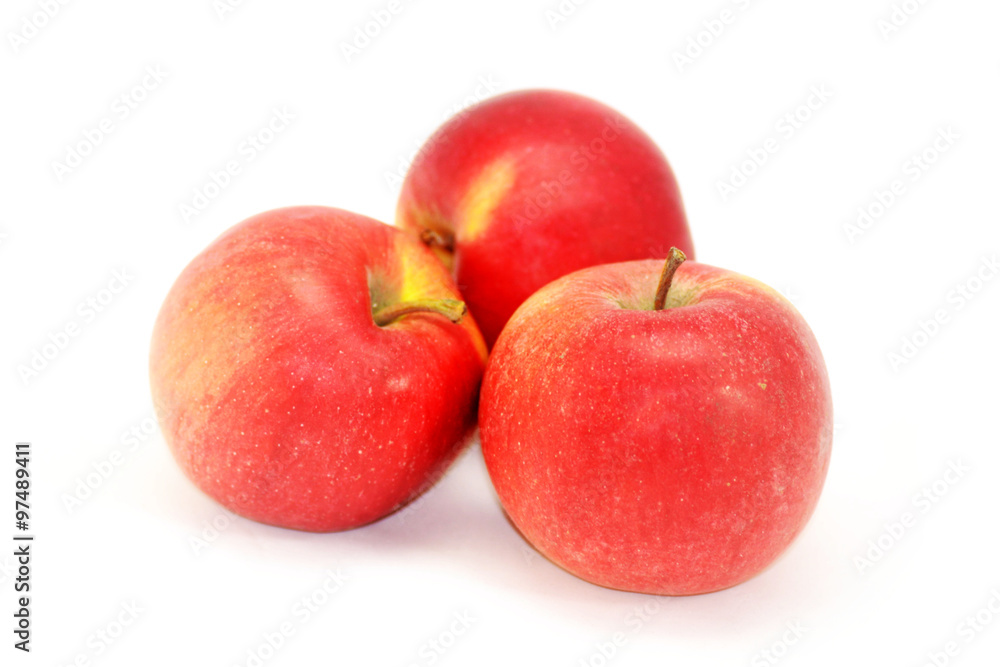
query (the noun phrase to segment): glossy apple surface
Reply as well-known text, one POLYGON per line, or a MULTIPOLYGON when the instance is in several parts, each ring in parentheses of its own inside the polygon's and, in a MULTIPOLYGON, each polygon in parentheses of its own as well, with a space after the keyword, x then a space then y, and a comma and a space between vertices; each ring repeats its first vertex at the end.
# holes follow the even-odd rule
POLYGON ((829 465, 832 435, 832 405, 826 370, 818 344, 801 315, 781 295, 758 281, 710 266, 687 261, 676 270, 663 310, 652 308, 664 262, 644 260, 590 268, 562 278, 539 291, 516 312, 491 353, 483 385, 480 412, 482 451, 503 508, 526 539, 548 558, 577 576, 607 587, 654 594, 683 595, 715 591, 746 581, 773 562, 802 530, 817 503, 829 465))
POLYGON ((664 256, 673 245, 693 257, 692 243, 676 179, 662 152, 641 129, 610 107, 576 94, 546 90, 512 92, 486 101, 448 120, 420 150, 405 179, 397 211, 397 225, 424 235, 453 270, 458 285, 490 346, 510 316, 527 297, 555 278, 591 265, 664 256))
POLYGON ((150 358, 151 385, 160 425, 173 455, 185 474, 203 491, 233 512, 264 523, 309 531, 332 531, 356 527, 389 514, 433 483, 459 451, 475 427, 478 390, 485 362, 485 346, 472 318, 464 315, 453 280, 428 248, 396 228, 346 211, 320 207, 295 207, 270 211, 253 217, 225 232, 185 268, 166 298, 155 325, 150 358))

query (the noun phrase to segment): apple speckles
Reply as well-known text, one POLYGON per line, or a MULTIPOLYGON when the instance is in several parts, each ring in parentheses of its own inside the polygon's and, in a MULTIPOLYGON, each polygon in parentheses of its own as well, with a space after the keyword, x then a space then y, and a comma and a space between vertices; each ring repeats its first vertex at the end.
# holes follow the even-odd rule
MULTIPOLYGON (((704 265, 684 263, 689 276, 707 283, 695 303, 657 314, 630 308, 607 308, 609 283, 654 286, 649 277, 661 262, 643 261, 586 269, 549 285, 529 300, 511 320, 495 348, 484 384, 480 420, 482 451, 499 496, 512 521, 542 553, 577 576, 602 585, 647 593, 688 594, 718 590, 749 579, 777 556, 805 524, 821 489, 829 452, 817 439, 817 417, 827 409, 825 370, 805 323, 763 291, 742 286, 735 274, 704 265), (601 488, 583 514, 573 503, 601 488), (608 452, 610 446, 626 445, 628 458, 621 461, 608 452), (525 417, 512 424, 511 412, 525 417), (531 490, 539 496, 529 503, 531 490)), ((622 286, 622 293, 641 303, 642 291, 622 286)))

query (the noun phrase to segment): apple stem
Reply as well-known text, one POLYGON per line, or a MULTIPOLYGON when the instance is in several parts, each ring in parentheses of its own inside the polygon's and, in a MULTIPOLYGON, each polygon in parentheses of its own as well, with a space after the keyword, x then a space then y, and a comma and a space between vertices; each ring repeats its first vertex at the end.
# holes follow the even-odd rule
POLYGON ((392 304, 373 312, 373 319, 376 325, 383 327, 406 315, 416 313, 430 313, 443 315, 454 323, 459 323, 467 311, 465 303, 454 299, 419 299, 411 301, 392 304))
POLYGON ((675 273, 678 268, 686 259, 686 255, 676 247, 672 247, 670 251, 663 270, 661 274, 659 283, 654 302, 654 310, 663 310, 669 290, 675 273))
POLYGON ((421 241, 429 246, 438 246, 453 253, 455 247, 455 241, 454 234, 449 231, 440 231, 428 228, 421 230, 420 237, 421 241))

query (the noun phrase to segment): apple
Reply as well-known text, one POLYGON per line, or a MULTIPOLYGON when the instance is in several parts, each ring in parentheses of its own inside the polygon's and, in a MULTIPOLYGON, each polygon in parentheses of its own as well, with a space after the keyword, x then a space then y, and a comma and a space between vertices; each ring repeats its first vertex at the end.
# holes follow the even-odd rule
POLYGON ((538 291, 517 310, 490 354, 482 389, 479 418, 482 451, 499 499, 518 531, 546 557, 577 576, 603 586, 637 592, 670 595, 708 593, 738 584, 761 572, 781 554, 803 528, 817 504, 829 464, 832 438, 832 405, 827 373, 817 341, 798 311, 777 292, 756 280, 722 269, 683 260, 683 254, 673 248, 669 262, 642 260, 588 268, 562 278, 538 291))
POLYGON ((452 118, 419 150, 403 184, 397 211, 397 225, 419 234, 453 271, 460 288, 490 347, 516 308, 535 291, 558 277, 591 265, 664 256, 672 245, 691 255, 693 248, 677 182, 662 152, 642 130, 616 111, 596 101, 575 94, 549 90, 527 90, 493 97, 452 118))
POLYGON ((236 514, 267 524, 315 532, 337 531, 363 525, 389 514, 429 487, 455 458, 475 427, 478 394, 487 348, 446 269, 422 243, 396 228, 343 210, 321 207, 290 207, 259 214, 226 231, 184 269, 167 296, 155 324, 150 355, 151 386, 159 422, 171 452, 185 474, 205 493, 236 514))

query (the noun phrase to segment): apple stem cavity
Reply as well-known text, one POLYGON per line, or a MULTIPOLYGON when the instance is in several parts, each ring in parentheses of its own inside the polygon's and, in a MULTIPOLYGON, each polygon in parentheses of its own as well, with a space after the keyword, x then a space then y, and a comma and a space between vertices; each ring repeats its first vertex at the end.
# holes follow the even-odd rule
POLYGON ((404 302, 387 305, 373 312, 373 319, 376 325, 383 327, 406 315, 417 313, 423 313, 440 314, 447 318, 453 323, 459 323, 468 310, 465 303, 459 300, 451 299, 420 299, 404 302))
POLYGON ((454 234, 448 231, 426 228, 421 231, 420 236, 421 241, 426 245, 431 246, 436 246, 453 253, 455 249, 455 241, 454 234))
POLYGON ((668 258, 661 274, 659 283, 654 301, 653 309, 658 311, 663 309, 675 273, 679 266, 687 259, 685 254, 676 247, 672 247, 669 252, 668 258))

